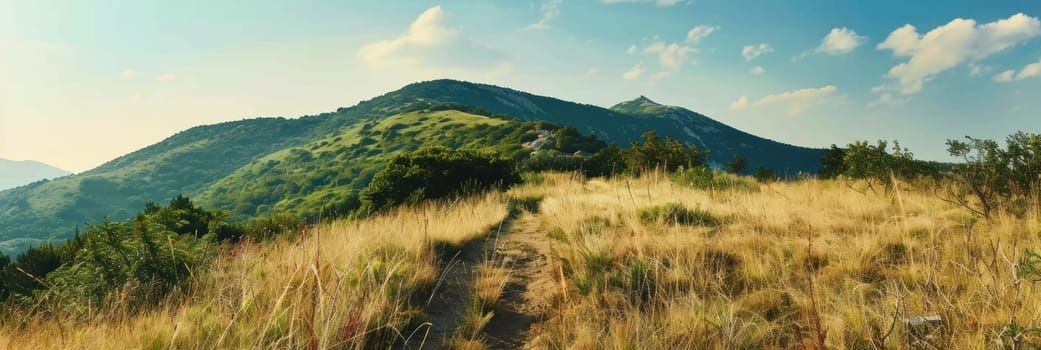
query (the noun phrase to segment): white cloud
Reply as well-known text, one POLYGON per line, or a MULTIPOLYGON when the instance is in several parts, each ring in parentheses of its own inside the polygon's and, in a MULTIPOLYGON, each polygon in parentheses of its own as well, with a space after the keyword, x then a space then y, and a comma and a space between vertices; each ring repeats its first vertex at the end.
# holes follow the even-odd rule
POLYGON ((664 70, 673 72, 678 71, 690 53, 696 51, 688 46, 680 45, 675 43, 669 44, 661 41, 657 41, 644 48, 642 52, 646 55, 657 55, 659 63, 664 70))
POLYGON ((622 78, 625 80, 634 80, 638 79, 642 75, 643 69, 641 64, 637 64, 627 71, 628 72, 623 73, 622 78))
POLYGON ((992 79, 995 82, 1010 82, 1014 80, 1015 80, 1015 71, 1013 70, 1007 70, 994 76, 992 79))
POLYGON ((767 43, 761 43, 757 45, 747 45, 743 47, 742 52, 742 56, 747 60, 745 61, 750 61, 758 56, 774 51, 767 43))
POLYGON ((823 38, 821 43, 814 51, 817 53, 822 53, 830 55, 842 55, 850 52, 864 43, 867 39, 866 37, 857 35, 855 31, 845 28, 834 28, 823 38))
POLYGON ((664 7, 672 6, 676 4, 681 2, 683 0, 601 0, 602 3, 607 4, 632 3, 655 3, 657 6, 664 7))
POLYGON ((988 73, 995 68, 987 65, 979 64, 972 62, 968 64, 969 71, 969 75, 973 77, 981 76, 982 75, 988 73))
POLYGON ((748 108, 750 104, 749 102, 749 98, 746 96, 740 96, 739 98, 730 104, 730 108, 735 110, 748 108))
POLYGON ((560 14, 560 5, 563 0, 550 0, 543 3, 541 10, 542 15, 539 21, 522 28, 525 30, 542 30, 550 28, 550 22, 560 14))
POLYGON ((446 24, 446 13, 439 5, 428 9, 418 16, 409 26, 405 33, 395 38, 373 42, 362 46, 357 53, 358 59, 374 68, 385 69, 390 72, 405 74, 412 78, 425 77, 459 76, 463 77, 472 76, 478 79, 494 79, 512 72, 514 65, 499 52, 465 38, 458 30, 446 24))
POLYGON ((1007 70, 993 77, 994 82, 1007 82, 1018 81, 1034 77, 1041 76, 1041 60, 1031 63, 1025 66, 1017 72, 1014 70, 1007 70))
POLYGON ((833 84, 819 88, 809 88, 768 95, 753 101, 746 96, 742 96, 730 104, 730 108, 737 110, 773 105, 779 105, 784 108, 788 116, 794 116, 802 113, 812 107, 826 102, 837 92, 837 88, 833 84))
POLYGON ((171 73, 167 73, 160 75, 158 78, 159 81, 164 82, 169 82, 173 81, 178 78, 175 74, 171 73))
POLYGON ((635 45, 631 45, 626 51, 627 54, 632 55, 638 52, 638 47, 635 45))
POLYGON ((882 93, 878 100, 868 103, 868 107, 877 107, 881 106, 886 107, 894 107, 902 105, 908 100, 895 97, 892 93, 882 93))
POLYGON ((765 69, 761 66, 754 66, 750 71, 751 74, 756 75, 760 75, 764 73, 765 73, 765 69))
POLYGON ((600 71, 598 68, 592 67, 587 70, 585 74, 587 76, 594 76, 599 75, 600 71))
POLYGON ((897 81, 903 94, 912 94, 921 91, 925 82, 934 78, 940 73, 966 63, 977 63, 990 56, 1008 49, 1041 34, 1041 20, 1019 13, 1006 19, 978 25, 974 19, 955 19, 922 35, 912 26, 908 24, 893 31, 885 41, 876 46, 880 50, 891 50, 896 57, 905 57, 909 60, 892 67, 886 76, 897 81))
POLYGON ((134 78, 137 74, 136 70, 130 69, 126 69, 120 73, 120 78, 125 80, 134 78))
POLYGON ((695 43, 708 36, 720 28, 716 27, 703 25, 699 25, 694 27, 687 33, 686 42, 689 43, 695 43))

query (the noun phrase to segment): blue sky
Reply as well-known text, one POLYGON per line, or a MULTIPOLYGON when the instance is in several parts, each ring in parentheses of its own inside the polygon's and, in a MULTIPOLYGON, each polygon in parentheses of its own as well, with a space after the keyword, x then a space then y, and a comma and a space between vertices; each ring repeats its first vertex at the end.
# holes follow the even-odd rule
POLYGON ((419 80, 450 78, 489 83, 605 107, 643 94, 659 102, 689 108, 749 132, 788 143, 819 147, 865 139, 897 139, 923 159, 945 159, 943 141, 968 135, 998 139, 1017 130, 1041 132, 1038 111, 1041 105, 1041 3, 1034 1, 807 1, 635 0, 294 2, 142 1, 0 1, 0 158, 38 160, 79 172, 158 141, 190 126, 261 116, 295 117, 335 110, 419 80))

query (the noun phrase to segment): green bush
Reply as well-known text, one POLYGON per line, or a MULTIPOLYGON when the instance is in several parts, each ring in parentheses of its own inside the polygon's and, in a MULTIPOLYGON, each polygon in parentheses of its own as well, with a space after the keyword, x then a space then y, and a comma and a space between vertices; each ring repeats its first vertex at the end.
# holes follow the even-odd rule
POLYGON ((74 310, 86 310, 92 305, 99 305, 112 293, 118 291, 125 294, 121 296, 123 304, 132 308, 143 302, 156 301, 209 262, 212 258, 215 238, 211 233, 198 238, 193 235, 181 235, 146 216, 142 216, 131 222, 114 222, 106 221, 101 224, 88 226, 87 232, 82 238, 82 248, 70 262, 47 275, 46 280, 52 292, 56 293, 67 306, 74 310))
POLYGON ((699 208, 689 209, 678 203, 667 203, 667 204, 639 209, 637 213, 640 220, 646 223, 657 222, 663 222, 669 224, 691 225, 702 226, 717 226, 722 222, 708 212, 699 208))
POLYGON ((705 166, 701 166, 687 169, 679 169, 671 175, 672 182, 682 185, 705 190, 731 190, 758 191, 759 188, 757 184, 745 179, 732 175, 719 173, 705 166))
POLYGON ((951 155, 963 159, 964 163, 956 165, 947 175, 946 200, 959 205, 981 216, 988 217, 1000 209, 1022 216, 1031 206, 1041 214, 1041 171, 1041 134, 1032 134, 1020 132, 1007 137, 1005 149, 993 140, 968 138, 968 142, 953 140, 947 140, 948 150, 951 155))
POLYGON ((455 150, 439 146, 419 150, 408 154, 394 157, 384 169, 375 175, 370 183, 361 193, 363 212, 368 213, 383 211, 397 205, 463 194, 474 191, 482 191, 493 188, 502 188, 519 182, 520 178, 512 160, 500 157, 499 154, 469 150, 455 150))

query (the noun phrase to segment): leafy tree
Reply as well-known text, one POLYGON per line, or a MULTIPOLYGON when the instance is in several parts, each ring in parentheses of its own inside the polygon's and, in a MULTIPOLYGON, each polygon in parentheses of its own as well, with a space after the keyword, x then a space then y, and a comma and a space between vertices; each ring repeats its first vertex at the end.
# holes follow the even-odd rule
POLYGON ((773 170, 765 167, 766 166, 759 166, 754 174, 754 176, 758 181, 763 182, 768 182, 775 181, 777 178, 773 170))
POLYGON ((626 168, 625 151, 613 143, 592 154, 585 164, 585 171, 588 176, 609 176, 624 172, 626 168))
POLYGON ((1006 208, 1017 214, 1021 214, 1030 204, 1040 211, 1038 197, 1041 192, 1041 135, 1020 132, 1007 137, 1004 150, 996 141, 966 137, 968 141, 947 140, 948 152, 953 156, 964 159, 964 163, 956 165, 948 174, 949 181, 945 189, 945 200, 959 205, 981 216, 990 217, 1001 208, 1006 208))
POLYGON ((37 290, 43 289, 45 285, 43 281, 44 277, 56 270, 63 264, 66 259, 60 250, 52 246, 46 246, 32 247, 19 256, 15 262, 7 264, 0 275, 5 289, 3 296, 13 295, 30 296, 37 290))
POLYGON ((707 151, 698 151, 695 145, 686 146, 678 140, 667 137, 663 140, 657 135, 656 131, 651 130, 642 133, 643 143, 632 142, 630 149, 623 153, 629 170, 637 173, 654 169, 662 169, 670 172, 682 167, 692 168, 703 165, 709 154, 707 151))
POLYGON ((936 163, 926 162, 915 160, 912 153, 897 142, 893 141, 892 152, 888 151, 888 142, 879 140, 874 146, 864 141, 859 141, 849 144, 844 151, 844 162, 845 169, 843 174, 850 179, 864 180, 868 188, 874 192, 881 186, 886 192, 892 187, 894 179, 911 179, 924 176, 931 177, 939 177, 939 169, 936 163))
POLYGON ((818 172, 818 177, 822 179, 833 179, 843 174, 847 171, 848 167, 845 162, 846 150, 833 144, 830 148, 825 151, 821 159, 821 163, 818 172))
POLYGON ((736 174, 740 174, 744 172, 747 165, 747 159, 742 155, 736 155, 733 159, 728 162, 727 167, 727 171, 736 174))
POLYGON ((398 156, 391 160, 384 169, 375 175, 370 183, 362 192, 363 212, 367 213, 383 211, 399 204, 412 203, 427 199, 434 199, 462 193, 466 190, 485 190, 490 188, 508 186, 519 181, 519 176, 516 171, 512 160, 502 158, 498 154, 468 150, 455 150, 440 146, 422 149, 405 155, 398 156))

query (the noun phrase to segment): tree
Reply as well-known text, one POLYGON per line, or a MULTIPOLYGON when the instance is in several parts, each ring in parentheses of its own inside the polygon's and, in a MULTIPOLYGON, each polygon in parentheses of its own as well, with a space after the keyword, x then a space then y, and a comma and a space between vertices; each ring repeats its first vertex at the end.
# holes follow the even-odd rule
MULTIPOLYGON (((912 153, 907 149, 900 146, 899 142, 893 141, 892 152, 890 153, 887 142, 879 140, 874 146, 864 141, 859 141, 849 144, 844 151, 843 164, 845 168, 842 174, 852 180, 864 180, 870 190, 876 193, 878 186, 887 192, 894 184, 893 179, 902 179, 906 180, 924 176, 933 177, 939 176, 939 169, 935 163, 914 160, 912 153)), ((841 168, 836 163, 835 168, 841 168)))
POLYGON ((736 174, 740 174, 744 172, 744 171, 747 166, 747 160, 744 156, 740 155, 736 155, 733 159, 728 162, 727 166, 727 170, 732 173, 736 174))
POLYGON ((393 158, 384 169, 377 173, 361 194, 363 212, 369 213, 383 211, 399 204, 413 203, 427 199, 434 199, 461 194, 468 190, 481 191, 496 187, 503 187, 519 182, 520 178, 515 169, 515 163, 496 154, 471 150, 455 150, 440 146, 423 149, 393 158))
POLYGON ((703 165, 709 154, 707 151, 698 151, 695 145, 686 146, 678 140, 667 137, 663 140, 657 135, 656 131, 651 130, 642 133, 643 143, 632 142, 630 149, 623 153, 629 170, 637 173, 654 169, 660 169, 671 172, 681 167, 691 168, 703 165))
POLYGON ((833 179, 845 173, 848 168, 845 161, 846 150, 833 144, 829 149, 825 150, 824 154, 822 155, 820 167, 818 171, 818 177, 822 179, 833 179))
POLYGON ((776 180, 776 177, 774 171, 764 166, 759 166, 755 172, 754 176, 758 181, 763 182, 770 182, 776 180))
POLYGON ((1041 210, 1037 199, 1041 193, 1041 135, 1021 132, 1008 136, 1004 150, 996 141, 966 137, 967 141, 947 140, 948 151, 951 155, 963 159, 964 163, 956 165, 948 174, 948 181, 943 199, 961 206, 977 214, 988 218, 1001 208, 1010 210, 1017 214, 1021 214, 1032 204, 1036 210, 1041 210))

